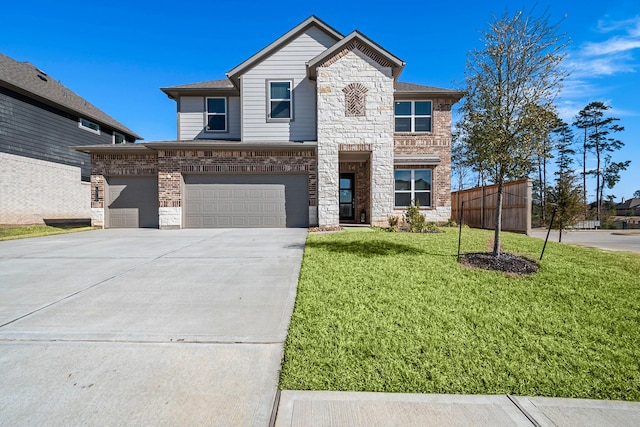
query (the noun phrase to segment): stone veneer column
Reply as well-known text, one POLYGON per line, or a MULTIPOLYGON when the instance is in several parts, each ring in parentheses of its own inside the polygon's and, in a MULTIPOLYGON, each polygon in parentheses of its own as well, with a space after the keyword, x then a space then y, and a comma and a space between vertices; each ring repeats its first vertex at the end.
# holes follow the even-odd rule
POLYGON ((355 48, 337 59, 330 59, 322 66, 318 68, 317 79, 318 133, 318 218, 320 226, 338 225, 339 221, 339 144, 354 145, 367 145, 371 147, 371 224, 385 224, 389 215, 393 212, 393 138, 394 132, 393 97, 394 89, 391 68, 381 65, 355 48), (367 89, 365 116, 345 116, 345 94, 342 90, 352 83, 359 83, 367 89))

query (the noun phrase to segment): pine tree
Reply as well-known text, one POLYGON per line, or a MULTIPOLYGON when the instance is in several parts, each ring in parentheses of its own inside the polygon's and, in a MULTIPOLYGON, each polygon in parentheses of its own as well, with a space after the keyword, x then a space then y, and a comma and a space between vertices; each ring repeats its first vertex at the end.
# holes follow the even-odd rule
POLYGON ((624 146, 623 142, 611 136, 612 134, 623 131, 624 127, 618 125, 619 118, 611 117, 605 117, 605 112, 611 108, 602 102, 596 101, 589 104, 578 113, 573 125, 584 130, 583 149, 583 185, 585 186, 584 197, 586 204, 586 174, 595 175, 596 183, 596 201, 597 219, 600 221, 603 198, 603 190, 616 175, 619 181, 619 173, 627 168, 629 163, 622 162, 612 163, 609 156, 609 171, 605 171, 603 164, 606 160, 607 153, 614 152, 624 146), (586 151, 592 151, 596 156, 596 169, 587 173, 586 166, 586 151))
POLYGON ((570 127, 564 121, 559 121, 554 133, 558 134, 556 163, 557 167, 555 183, 555 187, 550 190, 549 198, 552 206, 556 211, 554 219, 554 225, 559 231, 559 241, 561 242, 563 231, 574 224, 581 215, 583 211, 583 204, 582 202, 583 192, 573 169, 573 159, 575 152, 572 147, 573 143, 573 134, 570 127))

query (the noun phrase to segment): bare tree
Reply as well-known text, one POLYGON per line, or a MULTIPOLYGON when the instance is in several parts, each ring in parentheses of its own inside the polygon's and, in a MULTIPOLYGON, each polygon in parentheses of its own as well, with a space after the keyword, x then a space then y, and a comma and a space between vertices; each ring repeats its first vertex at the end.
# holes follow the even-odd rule
POLYGON ((558 35, 558 24, 550 24, 548 12, 539 17, 533 17, 521 12, 511 15, 506 12, 500 18, 494 17, 489 30, 484 32, 484 48, 468 53, 465 75, 466 98, 461 108, 462 117, 460 125, 464 130, 466 153, 477 164, 482 164, 498 187, 493 255, 500 256, 500 235, 502 223, 502 202, 505 180, 527 176, 532 169, 534 156, 539 150, 539 140, 534 137, 539 121, 538 110, 553 111, 553 102, 567 73, 560 67, 564 55, 563 50, 567 43, 565 35, 558 35))

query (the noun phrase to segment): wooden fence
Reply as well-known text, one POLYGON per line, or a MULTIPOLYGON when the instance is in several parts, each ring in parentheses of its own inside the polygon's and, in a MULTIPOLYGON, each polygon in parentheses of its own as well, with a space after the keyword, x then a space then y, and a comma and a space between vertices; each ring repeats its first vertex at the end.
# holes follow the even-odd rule
MULTIPOLYGON (((494 229, 497 200, 497 185, 488 186, 452 192, 452 217, 459 223, 462 203, 464 200, 464 224, 474 228, 494 229)), ((502 217, 502 230, 529 234, 531 230, 532 195, 532 181, 527 179, 506 183, 503 194, 502 217)))

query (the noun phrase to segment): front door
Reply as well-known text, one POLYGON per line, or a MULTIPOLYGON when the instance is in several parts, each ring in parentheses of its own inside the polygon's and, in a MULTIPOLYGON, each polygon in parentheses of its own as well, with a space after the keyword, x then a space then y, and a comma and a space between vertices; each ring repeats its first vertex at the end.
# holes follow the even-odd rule
POLYGON ((354 173, 341 173, 339 183, 339 217, 340 221, 352 221, 355 219, 354 192, 354 173))

